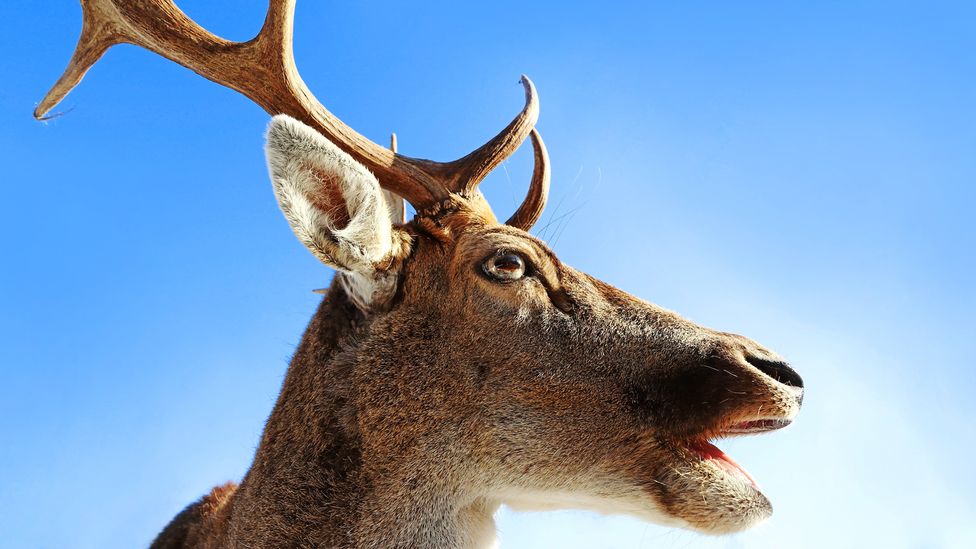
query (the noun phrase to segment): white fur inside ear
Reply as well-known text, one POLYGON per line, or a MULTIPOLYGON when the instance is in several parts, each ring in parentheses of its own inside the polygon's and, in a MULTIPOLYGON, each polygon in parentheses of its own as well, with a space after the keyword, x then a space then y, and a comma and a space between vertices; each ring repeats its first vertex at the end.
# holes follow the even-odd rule
POLYGON ((281 209, 299 240, 326 264, 351 273, 372 274, 377 263, 388 259, 393 247, 393 238, 390 211, 377 180, 365 167, 312 128, 286 115, 277 115, 272 119, 267 132, 266 156, 275 194, 281 209))
POLYGON ((403 198, 392 192, 384 189, 382 193, 389 210, 390 219, 393 224, 402 224, 406 222, 406 215, 405 202, 403 198))

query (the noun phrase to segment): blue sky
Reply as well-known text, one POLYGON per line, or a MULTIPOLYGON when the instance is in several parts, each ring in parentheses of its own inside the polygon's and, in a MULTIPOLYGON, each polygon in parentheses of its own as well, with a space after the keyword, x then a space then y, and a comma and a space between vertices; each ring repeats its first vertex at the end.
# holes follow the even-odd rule
MULTIPOLYGON (((721 444, 757 477, 777 509, 771 521, 743 535, 715 538, 580 512, 498 515, 502 547, 864 547, 976 547, 974 363, 976 127, 976 8, 971 2, 640 2, 342 3, 302 1, 297 8, 296 55, 305 80, 334 113, 377 142, 396 130, 404 154, 447 160, 468 152, 500 129, 521 106, 520 73, 531 75, 542 97, 541 128, 554 163, 552 201, 537 230, 567 263, 706 325, 751 336, 792 360, 808 385, 805 409, 794 426, 780 433, 721 444)), ((326 285, 331 273, 298 244, 275 206, 263 161, 262 133, 269 116, 242 97, 131 45, 112 49, 61 106, 70 113, 44 124, 29 114, 65 66, 81 26, 75 2, 5 3, 0 10, 0 149, 5 166, 0 214, 0 369, 0 528, 3 546, 104 548, 144 546, 177 511, 211 487, 245 472, 293 349, 319 298, 308 290, 326 285)), ((263 1, 211 2, 184 0, 180 5, 201 24, 230 39, 249 39, 263 19, 263 1)), ((530 176, 529 153, 522 151, 482 185, 502 217, 513 210, 530 176)))

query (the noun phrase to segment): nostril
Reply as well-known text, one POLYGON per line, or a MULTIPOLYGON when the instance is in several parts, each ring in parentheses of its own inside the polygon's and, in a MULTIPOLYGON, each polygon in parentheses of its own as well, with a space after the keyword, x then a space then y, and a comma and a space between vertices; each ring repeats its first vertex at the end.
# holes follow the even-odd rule
POLYGON ((747 357, 747 361, 753 366, 768 376, 780 383, 797 388, 803 388, 803 381, 799 374, 786 363, 782 361, 765 359, 756 357, 747 357))

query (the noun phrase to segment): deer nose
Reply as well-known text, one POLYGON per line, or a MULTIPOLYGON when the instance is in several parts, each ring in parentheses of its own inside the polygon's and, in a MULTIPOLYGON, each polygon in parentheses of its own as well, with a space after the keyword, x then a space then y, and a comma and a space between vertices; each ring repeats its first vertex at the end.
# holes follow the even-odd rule
POLYGON ((803 389, 803 381, 800 375, 784 361, 753 356, 747 356, 746 359, 748 363, 767 376, 784 385, 798 389, 803 389))

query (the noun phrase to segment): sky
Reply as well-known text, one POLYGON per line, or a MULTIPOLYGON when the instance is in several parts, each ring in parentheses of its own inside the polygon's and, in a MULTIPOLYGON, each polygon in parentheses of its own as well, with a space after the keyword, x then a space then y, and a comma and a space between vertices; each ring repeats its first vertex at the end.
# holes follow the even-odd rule
MULTIPOLYGON (((518 514, 503 508, 497 517, 501 548, 631 548, 976 548, 974 314, 976 133, 976 5, 971 2, 826 1, 814 2, 311 2, 298 2, 295 53, 305 81, 330 110, 377 143, 397 131, 401 153, 442 160, 460 157, 493 136, 522 107, 521 72, 533 78, 541 98, 540 128, 553 160, 550 206, 535 230, 568 264, 710 327, 746 334, 788 358, 806 381, 804 409, 793 426, 781 432, 721 443, 758 480, 776 508, 771 520, 751 531, 728 537, 713 537, 578 511, 518 514)), ((4 165, 0 206, 0 548, 123 548, 145 546, 179 510, 213 486, 245 473, 299 337, 332 274, 297 242, 276 207, 261 151, 268 115, 241 96, 132 45, 112 48, 59 108, 67 114, 41 124, 30 113, 67 64, 81 26, 80 7, 73 2, 5 2, 0 9, 0 154, 4 165)), ((259 30, 265 3, 183 0, 178 4, 200 24, 229 39, 245 40, 259 30)), ((523 149, 481 185, 501 218, 515 210, 531 174, 531 154, 523 149)))

